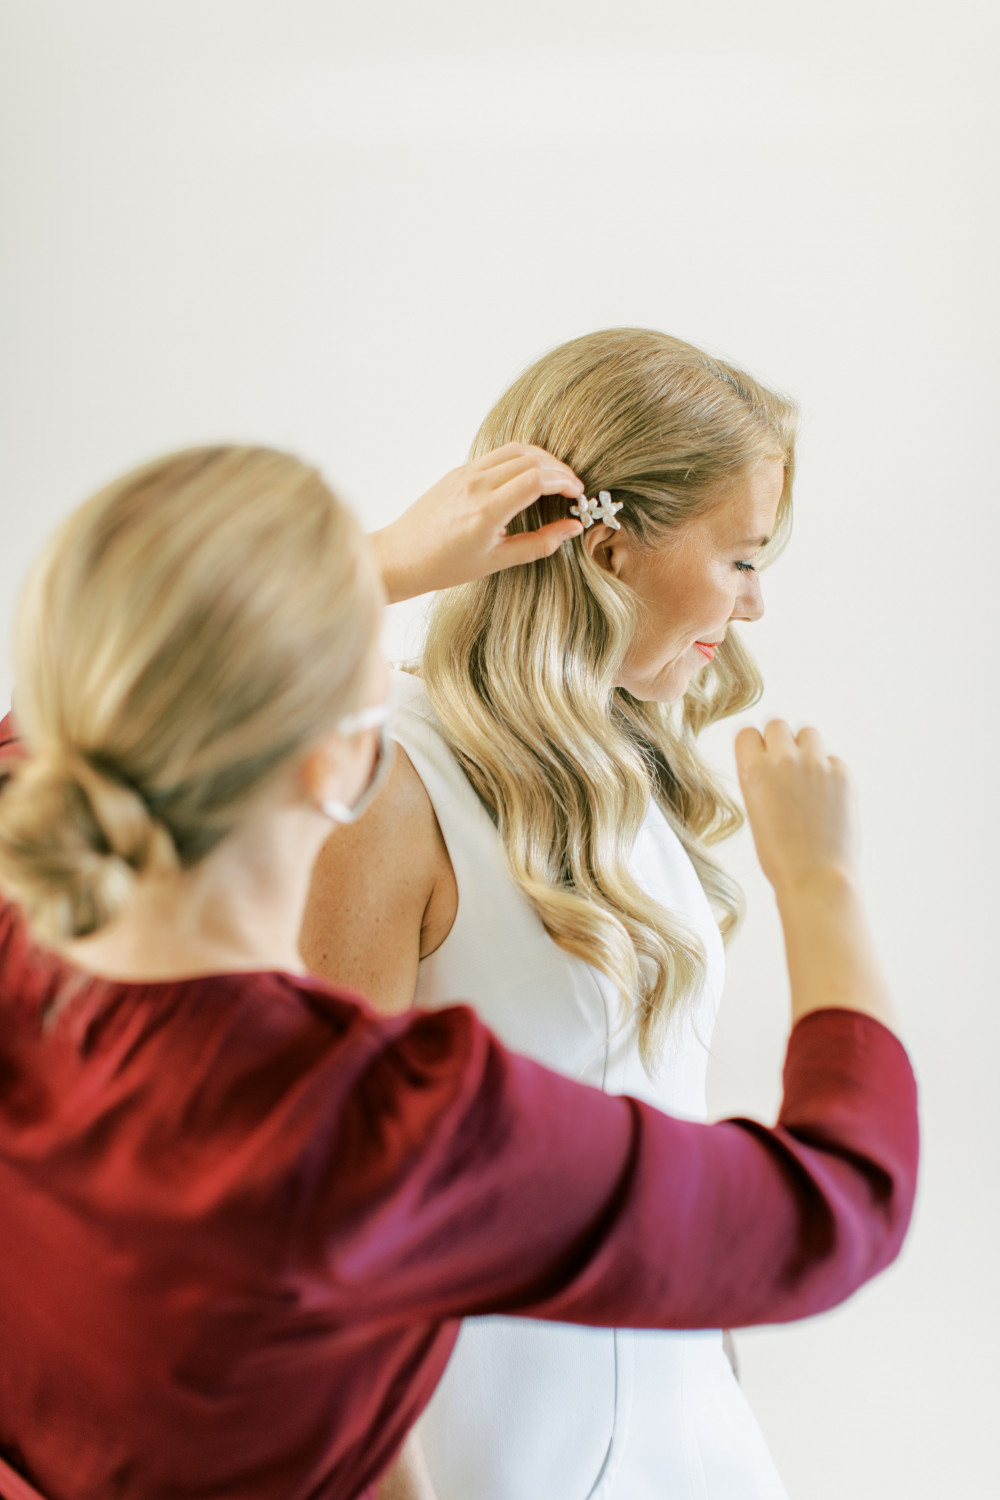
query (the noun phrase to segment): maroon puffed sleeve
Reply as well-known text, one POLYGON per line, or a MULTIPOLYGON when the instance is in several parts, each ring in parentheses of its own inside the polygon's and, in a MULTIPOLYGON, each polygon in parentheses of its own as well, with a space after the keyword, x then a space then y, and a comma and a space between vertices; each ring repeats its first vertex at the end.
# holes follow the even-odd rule
POLYGON ((896 1257, 913 1210, 918 1153, 916 1086, 906 1052, 891 1031, 864 1014, 836 1008, 810 1014, 795 1026, 788 1045, 781 1113, 773 1129, 746 1118, 705 1125, 676 1120, 632 1098, 604 1095, 506 1051, 469 1011, 463 1007, 409 1017, 356 1083, 337 1137, 352 1162, 351 1197, 345 1202, 342 1172, 317 1246, 353 1317, 388 1319, 506 1313, 596 1325, 697 1328, 787 1321, 820 1312, 844 1299, 896 1257))

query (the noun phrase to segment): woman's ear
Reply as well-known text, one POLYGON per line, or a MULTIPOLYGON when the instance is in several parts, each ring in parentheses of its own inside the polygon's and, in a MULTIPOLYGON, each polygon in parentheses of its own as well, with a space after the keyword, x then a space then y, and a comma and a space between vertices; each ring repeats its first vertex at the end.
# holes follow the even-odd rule
POLYGON ((621 576, 623 567, 629 555, 629 547, 623 530, 614 530, 602 522, 594 524, 583 533, 583 543, 590 555, 598 565, 617 577, 621 576))

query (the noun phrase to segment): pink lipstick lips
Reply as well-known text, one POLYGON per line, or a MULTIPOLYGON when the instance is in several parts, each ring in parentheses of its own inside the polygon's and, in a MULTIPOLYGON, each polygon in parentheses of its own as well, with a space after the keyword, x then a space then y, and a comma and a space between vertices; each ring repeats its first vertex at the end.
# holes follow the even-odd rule
POLYGON ((722 643, 709 643, 697 641, 694 644, 710 661, 714 659, 716 646, 722 643))

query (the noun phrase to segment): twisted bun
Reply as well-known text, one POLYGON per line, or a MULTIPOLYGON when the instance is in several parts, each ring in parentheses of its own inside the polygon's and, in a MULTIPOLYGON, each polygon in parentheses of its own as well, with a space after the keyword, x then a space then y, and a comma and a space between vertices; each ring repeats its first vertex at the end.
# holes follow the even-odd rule
POLYGON ((89 935, 113 919, 127 901, 137 875, 177 865, 172 840, 162 824, 155 822, 137 790, 97 769, 82 753, 60 746, 20 763, 0 798, 0 884, 20 904, 40 936, 55 944, 89 935))

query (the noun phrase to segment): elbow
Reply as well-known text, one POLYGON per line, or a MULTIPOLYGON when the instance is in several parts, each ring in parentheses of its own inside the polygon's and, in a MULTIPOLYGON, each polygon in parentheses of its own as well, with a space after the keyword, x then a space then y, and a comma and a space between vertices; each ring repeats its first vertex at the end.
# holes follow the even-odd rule
POLYGON ((862 1221, 858 1231, 861 1244, 859 1259, 860 1281, 866 1281, 890 1265, 899 1255, 910 1228, 914 1211, 917 1187, 917 1158, 915 1150, 912 1159, 893 1163, 891 1168, 870 1171, 866 1178, 867 1191, 862 1194, 860 1217, 862 1221))
POLYGON ((789 1301, 805 1311, 790 1311, 789 1317, 824 1311, 841 1303, 890 1266, 899 1255, 911 1225, 917 1186, 917 1162, 914 1156, 890 1163, 826 1161, 810 1171, 810 1190, 795 1255, 788 1267, 789 1284, 798 1288, 789 1301))

